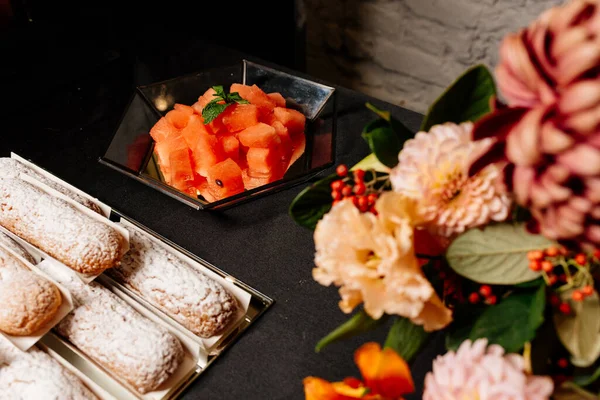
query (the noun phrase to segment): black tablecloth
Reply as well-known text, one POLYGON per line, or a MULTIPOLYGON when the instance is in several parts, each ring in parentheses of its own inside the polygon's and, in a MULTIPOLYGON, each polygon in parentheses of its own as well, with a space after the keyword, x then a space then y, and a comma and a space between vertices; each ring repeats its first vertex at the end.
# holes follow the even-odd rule
MULTIPOLYGON (((32 161, 118 210, 275 299, 275 305, 186 392, 183 398, 224 399, 303 399, 302 379, 310 374, 333 380, 358 374, 353 362, 353 350, 368 340, 384 341, 385 329, 332 345, 319 354, 314 353, 314 346, 319 339, 347 318, 337 307, 338 297, 336 289, 323 287, 312 280, 314 247, 312 232, 296 225, 288 215, 288 207, 303 185, 220 212, 197 211, 98 163, 98 158, 104 153, 135 85, 148 83, 209 67, 230 64, 240 60, 241 54, 203 43, 196 42, 183 44, 157 53, 150 48, 137 48, 131 53, 116 51, 94 54, 94 62, 84 62, 79 52, 61 62, 25 67, 32 71, 15 82, 4 82, 20 89, 12 92, 2 128, 1 156, 8 156, 11 150, 32 161)), ((414 131, 422 120, 420 115, 367 97, 354 91, 339 88, 336 162, 354 164, 368 153, 368 148, 360 136, 361 128, 375 116, 363 106, 367 100, 389 110, 414 131)), ((407 399, 419 399, 424 374, 431 368, 431 359, 442 349, 440 337, 435 337, 413 364, 413 374, 419 392, 407 399)))

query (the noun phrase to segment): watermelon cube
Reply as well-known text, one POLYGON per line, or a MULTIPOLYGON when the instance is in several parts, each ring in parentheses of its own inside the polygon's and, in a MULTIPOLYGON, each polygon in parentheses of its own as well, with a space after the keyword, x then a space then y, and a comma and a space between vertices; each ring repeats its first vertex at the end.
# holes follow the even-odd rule
POLYGON ((272 125, 276 132, 279 137, 280 141, 279 150, 282 158, 282 162, 287 169, 292 153, 293 149, 293 143, 288 130, 282 123, 278 121, 274 121, 272 125))
POLYGON ((172 125, 165 117, 161 117, 150 130, 150 134, 156 143, 167 139, 172 136, 176 136, 179 134, 179 130, 172 125))
POLYGON ((195 149, 197 143, 200 139, 200 135, 207 135, 209 134, 200 116, 194 114, 190 116, 189 121, 186 127, 182 129, 181 134, 190 149, 195 149))
POLYGON ((198 108, 194 107, 197 113, 199 107, 199 113, 201 114, 202 109, 211 101, 215 98, 214 94, 216 94, 215 90, 211 88, 209 88, 203 95, 198 98, 198 103, 197 101, 198 108))
POLYGON ((216 164, 209 168, 207 177, 208 187, 211 194, 217 199, 221 199, 244 191, 244 185, 242 177, 242 171, 235 161, 228 158, 225 160, 216 164))
POLYGON ((181 135, 177 135, 161 141, 155 143, 155 152, 158 157, 158 160, 161 171, 168 184, 172 181, 171 177, 170 158, 170 153, 180 150, 187 150, 187 145, 185 141, 181 135))
POLYGON ((191 114, 180 110, 175 109, 168 112, 165 117, 175 128, 180 130, 184 128, 187 124, 191 114))
POLYGON ((239 148, 240 148, 238 139, 233 135, 226 135, 219 138, 225 157, 230 158, 234 160, 238 160, 239 156, 239 148))
POLYGON ((274 93, 269 93, 268 96, 273 102, 276 106, 277 107, 286 107, 286 101, 284 97, 278 92, 272 92, 274 93))
POLYGON ((274 101, 263 91, 259 87, 255 85, 249 86, 235 83, 231 85, 230 93, 238 92, 240 96, 254 105, 258 108, 259 114, 261 116, 267 116, 274 109, 275 105, 274 101))
POLYGON ((199 137, 197 144, 192 150, 193 169, 199 174, 203 176, 207 176, 209 168, 225 159, 220 143, 215 135, 202 134, 199 137))
POLYGON ((276 131, 273 127, 261 122, 245 129, 238 134, 239 141, 246 147, 255 147, 266 148, 279 145, 280 141, 281 141, 276 131))
POLYGON ((281 165, 281 155, 277 148, 257 148, 253 147, 248 149, 247 156, 246 154, 249 175, 256 177, 273 177, 273 180, 280 179, 283 175, 283 169, 281 165))
POLYGON ((170 175, 171 185, 180 190, 187 192, 192 185, 194 178, 194 173, 191 162, 189 149, 185 148, 181 148, 171 152, 169 156, 170 175))
POLYGON ((190 106, 182 104, 177 103, 174 105, 174 109, 184 113, 189 117, 190 116, 195 112, 193 108, 190 106))
POLYGON ((244 184, 245 188, 249 190, 262 186, 269 183, 273 181, 271 176, 267 175, 261 176, 251 176, 249 172, 248 168, 242 169, 242 177, 244 184))
POLYGON ((223 114, 222 120, 226 130, 230 132, 237 132, 257 124, 258 122, 258 108, 252 104, 235 104, 228 107, 223 114))
POLYGON ((287 128, 289 132, 292 137, 300 133, 304 132, 305 128, 305 122, 306 118, 303 114, 296 110, 285 108, 280 107, 276 107, 273 111, 273 115, 275 119, 279 121, 287 128))

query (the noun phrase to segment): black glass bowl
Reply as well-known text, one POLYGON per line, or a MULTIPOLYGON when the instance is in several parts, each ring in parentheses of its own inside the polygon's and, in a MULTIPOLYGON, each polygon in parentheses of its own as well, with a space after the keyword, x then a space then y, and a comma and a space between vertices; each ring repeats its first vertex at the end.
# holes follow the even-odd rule
POLYGON ((240 65, 204 71, 145 86, 137 87, 107 150, 100 162, 191 206, 197 209, 221 209, 305 182, 322 170, 334 164, 335 148, 335 120, 336 116, 335 89, 331 87, 248 61, 244 59, 240 65), (217 85, 228 87, 233 83, 255 84, 266 92, 279 92, 286 100, 287 107, 296 109, 306 115, 306 148, 304 153, 288 170, 282 179, 214 202, 209 202, 201 196, 192 196, 169 185, 163 179, 153 151, 154 143, 149 131, 158 120, 174 107, 176 103, 191 105, 210 87, 217 85))

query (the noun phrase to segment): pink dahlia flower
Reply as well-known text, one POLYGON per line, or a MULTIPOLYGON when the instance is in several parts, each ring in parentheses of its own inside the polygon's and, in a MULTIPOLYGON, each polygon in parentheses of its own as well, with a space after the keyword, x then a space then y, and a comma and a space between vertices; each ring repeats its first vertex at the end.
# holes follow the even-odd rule
POLYGON ((438 356, 433 363, 433 370, 426 376, 423 400, 548 400, 553 392, 553 381, 548 377, 534 376, 526 374, 524 359, 520 355, 514 354, 505 355, 503 348, 497 345, 487 346, 487 339, 479 339, 474 342, 467 340, 461 344, 457 352, 451 351, 442 356, 438 356))
POLYGON ((500 109, 477 122, 473 134, 474 140, 494 138, 495 142, 488 152, 473 165, 470 172, 474 174, 493 162, 509 162, 505 177, 508 185, 514 192, 516 201, 531 210, 541 233, 552 239, 583 245, 587 244, 600 245, 600 3, 596 0, 572 0, 564 5, 550 9, 527 28, 506 37, 501 47, 501 59, 497 71, 498 85, 511 108, 500 109))

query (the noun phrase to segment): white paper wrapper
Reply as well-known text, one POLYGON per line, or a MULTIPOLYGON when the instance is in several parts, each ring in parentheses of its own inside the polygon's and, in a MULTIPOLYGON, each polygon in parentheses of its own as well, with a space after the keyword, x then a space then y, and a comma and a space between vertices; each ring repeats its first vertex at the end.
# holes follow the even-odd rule
POLYGON ((12 255, 20 261, 32 271, 43 277, 54 284, 59 289, 62 298, 62 302, 54 318, 46 324, 39 330, 32 335, 26 336, 15 336, 0 332, 6 338, 16 347, 23 351, 26 351, 33 346, 48 332, 73 310, 74 306, 72 298, 68 290, 58 283, 53 279, 34 266, 18 254, 8 247, 1 243, 0 242, 0 247, 12 255))
MULTIPOLYGON (((104 223, 116 230, 126 239, 126 245, 122 247, 121 258, 129 249, 129 234, 127 230, 118 224, 80 204, 59 192, 25 174, 21 174, 20 177, 23 181, 30 183, 48 194, 62 199, 80 211, 100 222, 104 223)), ((86 274, 78 273, 40 249, 30 244, 7 229, 0 226, 0 230, 6 233, 25 248, 35 259, 50 259, 61 265, 72 274, 76 274, 83 282, 88 283, 94 280, 99 274, 86 274)))
POLYGON ((188 336, 201 343, 206 350, 211 354, 211 350, 225 337, 241 323, 247 311, 251 300, 251 295, 247 292, 237 286, 231 281, 223 277, 200 264, 195 260, 148 234, 122 217, 119 223, 136 230, 150 239, 155 243, 178 257, 183 261, 195 268, 207 276, 223 285, 237 300, 239 305, 237 313, 235 317, 227 328, 219 335, 208 338, 202 338, 196 335, 163 312, 158 307, 151 304, 138 294, 125 288, 129 296, 137 299, 150 307, 160 313, 167 322, 181 330, 188 336))
POLYGON ((101 202, 97 199, 64 181, 20 156, 12 152, 11 153, 11 158, 16 160, 20 162, 38 173, 62 186, 75 193, 91 201, 97 205, 105 216, 109 217, 111 212, 111 208, 107 205, 101 202))

